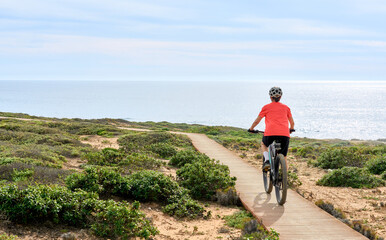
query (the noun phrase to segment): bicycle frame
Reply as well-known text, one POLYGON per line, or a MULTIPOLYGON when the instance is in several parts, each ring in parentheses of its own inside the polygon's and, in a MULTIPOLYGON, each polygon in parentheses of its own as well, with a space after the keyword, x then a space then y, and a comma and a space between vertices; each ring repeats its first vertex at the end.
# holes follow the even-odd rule
POLYGON ((276 141, 273 142, 273 143, 269 145, 268 153, 269 156, 270 168, 272 180, 273 185, 276 185, 277 181, 278 175, 277 171, 278 163, 276 160, 277 152, 280 148, 280 143, 276 143, 276 141), (273 160, 272 158, 273 156, 273 160))
MULTIPOLYGON (((266 169, 263 162, 263 175, 264 187, 267 194, 270 194, 274 185, 275 188, 275 193, 277 201, 279 205, 283 205, 286 201, 287 195, 287 166, 284 155, 277 152, 281 150, 281 143, 274 141, 268 146, 268 159, 270 166, 269 170, 266 169)), ((265 133, 257 130, 250 130, 249 128, 248 132, 255 133, 265 133)), ((292 128, 289 133, 294 132, 292 128)))

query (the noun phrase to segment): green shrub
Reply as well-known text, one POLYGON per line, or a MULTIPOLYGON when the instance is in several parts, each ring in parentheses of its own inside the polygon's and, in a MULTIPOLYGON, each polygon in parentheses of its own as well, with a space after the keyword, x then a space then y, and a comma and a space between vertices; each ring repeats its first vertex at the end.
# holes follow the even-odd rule
POLYGON ((159 172, 153 171, 140 171, 128 176, 128 183, 127 187, 126 192, 130 198, 142 201, 167 202, 165 201, 170 197, 168 196, 174 195, 174 192, 180 190, 181 187, 174 181, 169 177, 159 172))
POLYGON ((163 207, 163 211, 168 214, 172 216, 174 216, 178 218, 186 218, 193 219, 202 218, 202 217, 206 218, 210 216, 209 212, 208 215, 204 216, 204 212, 205 212, 204 208, 196 201, 191 198, 187 193, 177 193, 179 194, 172 195, 168 201, 169 203, 165 206, 163 207))
POLYGON ((386 171, 385 171, 381 174, 381 178, 386 181, 386 171))
POLYGON ((136 153, 138 152, 130 153, 126 153, 121 150, 114 149, 110 148, 106 148, 101 151, 97 152, 92 152, 85 154, 82 158, 88 161, 88 164, 104 166, 124 166, 132 170, 154 169, 158 169, 163 163, 163 162, 159 160, 142 153, 136 153))
POLYGON ((164 163, 160 160, 156 159, 145 154, 139 153, 131 153, 133 154, 128 154, 125 159, 118 164, 120 166, 124 166, 128 167, 128 168, 136 171, 139 170, 149 169, 150 170, 159 169, 164 163))
POLYGON ((58 184, 62 183, 64 178, 71 172, 63 169, 52 168, 50 167, 38 166, 20 162, 17 160, 14 161, 6 164, 0 165, 0 179, 4 179, 8 181, 22 181, 27 180, 31 182, 58 184))
POLYGON ((306 158, 315 153, 316 149, 312 146, 302 146, 304 147, 299 147, 292 151, 295 151, 295 155, 298 156, 305 158, 306 158))
POLYGON ((119 135, 124 131, 114 126, 105 124, 99 124, 93 123, 88 120, 82 120, 78 121, 75 119, 70 120, 63 120, 59 122, 58 121, 54 122, 43 122, 42 125, 56 129, 60 129, 60 130, 71 134, 82 135, 98 135, 106 137, 110 137, 114 136, 119 135))
POLYGON ((245 131, 248 135, 243 137, 235 135, 222 135, 216 136, 210 135, 208 136, 225 147, 238 150, 241 149, 247 150, 250 148, 255 149, 259 149, 260 147, 260 142, 262 142, 257 140, 262 138, 258 135, 256 139, 256 134, 251 134, 245 131))
POLYGON ((317 161, 316 165, 322 168, 327 169, 336 169, 341 168, 346 166, 357 167, 363 167, 364 163, 367 161, 368 157, 359 153, 355 147, 352 147, 348 148, 336 148, 328 149, 321 154, 317 161))
POLYGON ((120 151, 116 149, 110 148, 105 148, 98 152, 90 152, 82 156, 83 159, 88 161, 89 164, 105 166, 110 166, 116 164, 117 164, 123 160, 125 156, 125 154, 120 151))
POLYGON ((273 229, 271 227, 271 231, 267 232, 266 230, 261 227, 257 229, 257 232, 250 233, 248 234, 244 234, 241 239, 244 240, 279 240, 279 236, 280 234, 273 229))
POLYGON ((288 176, 287 182, 288 180, 288 186, 291 188, 296 188, 302 185, 302 183, 299 179, 297 174, 296 173, 292 171, 288 171, 288 175, 287 178, 288 176))
POLYGON ((224 206, 235 205, 241 205, 241 201, 237 192, 235 188, 233 187, 229 187, 229 188, 221 190, 217 190, 216 193, 216 201, 220 204, 224 206))
POLYGON ((61 165, 65 161, 65 157, 54 151, 53 152, 54 148, 49 146, 44 145, 32 144, 18 145, 14 145, 10 143, 2 143, 0 146, 0 155, 3 157, 27 158, 40 160, 45 163, 49 163, 61 165))
POLYGON ((346 217, 342 210, 338 209, 335 208, 334 205, 328 202, 324 202, 323 200, 319 200, 315 202, 315 206, 316 205, 320 208, 327 212, 336 218, 341 219, 346 219, 346 217))
POLYGON ((135 202, 131 205, 125 202, 116 202, 112 200, 108 200, 110 201, 105 201, 99 204, 97 212, 94 216, 95 218, 94 222, 91 226, 91 228, 97 236, 113 238, 121 237, 119 238, 127 239, 135 237, 139 237, 143 238, 148 239, 152 236, 156 235, 158 231, 155 227, 151 225, 150 221, 146 219, 144 214, 139 211, 140 205, 138 202, 135 202))
POLYGON ((190 190, 193 198, 200 199, 210 199, 216 194, 216 190, 223 189, 234 186, 235 184, 236 178, 230 176, 230 172, 228 166, 219 164, 219 162, 209 158, 205 158, 195 162, 186 164, 181 168, 177 172, 177 179, 182 186, 190 190))
POLYGON ((123 190, 122 194, 134 199, 141 201, 151 201, 165 203, 167 204, 163 210, 170 215, 181 218, 185 217, 190 218, 196 218, 205 216, 203 207, 191 198, 188 190, 178 185, 178 183, 174 181, 169 177, 161 173, 153 171, 141 171, 128 176, 128 181, 127 188, 123 190))
POLYGON ((118 172, 112 169, 92 167, 88 167, 83 173, 74 173, 66 178, 67 187, 72 190, 81 189, 89 192, 93 192, 106 195, 114 195, 141 201, 151 201, 166 204, 164 211, 172 216, 181 217, 196 218, 205 216, 203 207, 191 198, 187 189, 181 187, 169 177, 161 173, 153 171, 140 171, 126 177, 121 176, 118 172))
POLYGON ((15 162, 19 161, 18 160, 17 158, 1 157, 0 158, 0 166, 3 165, 9 164, 15 162))
POLYGON ((225 216, 224 219, 227 226, 235 228, 242 230, 243 234, 240 239, 247 240, 279 240, 279 235, 276 231, 271 228, 270 232, 266 231, 262 225, 258 223, 258 221, 254 218, 250 212, 243 210, 241 210, 229 216, 225 216))
POLYGON ((376 174, 382 174, 385 170, 386 172, 386 155, 384 156, 379 156, 372 159, 366 162, 365 166, 371 173, 376 174))
POLYGON ((17 182, 18 181, 24 181, 30 178, 31 178, 34 173, 34 169, 28 169, 18 170, 14 169, 13 172, 12 177, 13 181, 17 182))
POLYGON ((165 143, 173 145, 178 147, 182 147, 191 146, 190 140, 185 136, 163 132, 136 132, 136 133, 125 135, 119 138, 118 142, 122 149, 126 152, 140 151, 144 150, 146 146, 158 143, 165 143))
POLYGON ((342 167, 344 168, 334 170, 329 173, 325 175, 319 180, 317 181, 317 185, 337 187, 343 187, 364 188, 362 187, 371 188, 376 187, 384 185, 384 181, 374 176, 366 169, 359 168, 355 167, 342 167))
POLYGON ((154 153, 155 153, 161 157, 164 158, 168 158, 174 156, 177 152, 176 148, 171 145, 167 143, 156 143, 148 146, 149 150, 154 153))
POLYGON ((18 236, 14 235, 10 235, 3 233, 5 234, 0 234, 0 240, 19 240, 20 238, 18 236))
POLYGON ((183 150, 181 151, 180 151, 174 156, 170 159, 169 164, 177 167, 181 167, 188 163, 191 163, 199 161, 201 159, 210 159, 206 155, 196 151, 192 150, 183 150))
POLYGON ((71 175, 66 178, 66 185, 70 190, 80 189, 84 190, 88 192, 93 192, 104 195, 117 194, 121 192, 122 185, 127 183, 127 178, 122 177, 120 173, 111 169, 103 167, 87 167, 84 172, 80 173, 75 173, 71 175))
POLYGON ((245 224, 250 221, 254 219, 254 218, 250 212, 243 210, 241 210, 231 215, 223 217, 227 226, 239 229, 244 229, 245 224))
POLYGON ((50 187, 45 185, 31 186, 25 189, 19 189, 14 185, 0 187, 0 209, 11 221, 24 223, 31 222, 42 222, 48 220, 57 223, 61 222, 74 225, 84 226, 87 221, 87 217, 91 212, 97 200, 97 196, 93 194, 82 191, 73 192, 63 187, 55 186, 50 187))
POLYGON ((9 185, 0 187, 0 209, 11 221, 25 223, 51 221, 55 223, 67 224, 75 226, 87 227, 91 227, 94 231, 96 235, 106 237, 121 237, 126 238, 134 236, 147 238, 151 235, 155 235, 157 231, 139 210, 139 203, 134 203, 132 207, 129 203, 119 203, 111 200, 107 201, 99 200, 95 193, 90 193, 80 190, 73 192, 63 187, 42 185, 32 186, 25 189, 19 189, 14 185, 9 185))

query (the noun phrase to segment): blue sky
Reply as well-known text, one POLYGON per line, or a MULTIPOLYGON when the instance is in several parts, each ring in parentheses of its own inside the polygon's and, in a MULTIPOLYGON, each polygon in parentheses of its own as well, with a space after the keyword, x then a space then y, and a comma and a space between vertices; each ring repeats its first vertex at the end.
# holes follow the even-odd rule
POLYGON ((185 0, 174 1, 124 0, 0 0, 0 80, 285 80, 386 80, 386 0, 277 0, 273 1, 185 0))

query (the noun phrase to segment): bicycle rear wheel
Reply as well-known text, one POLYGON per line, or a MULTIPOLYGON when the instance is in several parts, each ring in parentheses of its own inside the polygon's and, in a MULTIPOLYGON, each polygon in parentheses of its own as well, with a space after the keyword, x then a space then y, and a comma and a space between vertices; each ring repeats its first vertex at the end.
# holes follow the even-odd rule
POLYGON ((287 169, 285 159, 283 155, 282 154, 278 154, 276 158, 276 160, 278 165, 277 170, 278 178, 276 182, 275 187, 276 198, 279 205, 283 205, 286 201, 287 193, 287 169))
POLYGON ((266 193, 270 194, 272 191, 273 185, 272 183, 271 172, 268 168, 268 170, 264 170, 263 168, 263 178, 264 186, 266 193))

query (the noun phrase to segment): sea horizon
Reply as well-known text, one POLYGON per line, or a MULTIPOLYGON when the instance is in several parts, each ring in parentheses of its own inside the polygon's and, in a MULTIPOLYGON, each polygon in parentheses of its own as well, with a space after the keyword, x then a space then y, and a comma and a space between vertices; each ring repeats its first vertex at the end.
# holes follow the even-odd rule
MULTIPOLYGON (((140 122, 146 121, 197 124, 212 126, 230 126, 248 129, 263 105, 269 103, 268 91, 271 86, 280 85, 284 92, 282 102, 290 107, 294 116, 296 132, 293 136, 322 139, 346 139, 376 140, 386 138, 385 126, 386 120, 386 81, 349 81, 325 81, 304 82, 300 81, 283 81, 279 82, 263 81, 214 81, 210 82, 198 81, 87 81, 60 80, 50 81, 45 80, 7 81, 2 80, 0 84, 0 111, 5 112, 24 113, 37 116, 67 118, 97 119, 102 118, 116 118, 140 122)), ((263 123, 256 128, 264 130, 263 123)))

